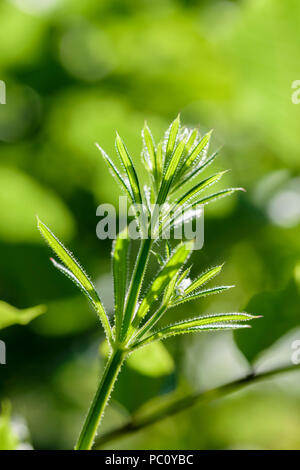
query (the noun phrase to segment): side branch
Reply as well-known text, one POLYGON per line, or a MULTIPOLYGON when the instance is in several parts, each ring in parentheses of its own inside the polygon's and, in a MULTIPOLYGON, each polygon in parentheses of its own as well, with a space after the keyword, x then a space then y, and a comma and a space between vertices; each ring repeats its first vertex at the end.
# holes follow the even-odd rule
POLYGON ((180 412, 190 408, 196 404, 201 403, 207 403, 228 395, 237 391, 244 387, 284 373, 292 372, 300 369, 300 364, 298 365, 289 365, 257 374, 254 372, 235 381, 230 382, 219 387, 202 392, 189 395, 182 398, 172 399, 150 414, 142 416, 139 412, 136 412, 129 421, 122 426, 105 434, 97 439, 93 449, 99 449, 105 444, 115 439, 123 437, 136 432, 164 419, 164 418, 172 416, 180 412))

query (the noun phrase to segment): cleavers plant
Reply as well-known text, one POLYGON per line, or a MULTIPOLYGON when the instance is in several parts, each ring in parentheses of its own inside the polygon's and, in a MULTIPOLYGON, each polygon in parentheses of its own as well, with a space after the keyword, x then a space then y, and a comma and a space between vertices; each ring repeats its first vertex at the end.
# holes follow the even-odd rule
MULTIPOLYGON (((130 353, 141 347, 158 340, 162 340, 179 334, 250 327, 244 322, 258 317, 245 313, 227 313, 199 316, 161 328, 153 329, 168 309, 205 296, 222 292, 233 286, 221 286, 203 289, 204 285, 213 279, 222 269, 222 265, 211 268, 192 281, 189 277, 191 267, 186 265, 193 248, 193 240, 180 241, 172 250, 170 242, 162 237, 166 228, 171 229, 183 223, 182 212, 188 212, 191 218, 197 218, 201 207, 223 197, 230 195, 242 188, 231 188, 216 192, 207 196, 203 196, 203 191, 221 179, 224 171, 199 181, 199 175, 215 160, 217 153, 207 155, 211 132, 201 137, 196 129, 181 128, 179 115, 173 122, 165 134, 164 139, 156 145, 149 128, 146 123, 142 131, 143 147, 142 156, 143 162, 149 176, 149 183, 143 187, 128 151, 119 135, 116 136, 116 149, 119 159, 121 171, 98 145, 102 155, 113 175, 127 196, 131 204, 140 206, 147 216, 148 224, 141 239, 138 255, 131 273, 128 267, 129 249, 131 243, 128 229, 122 230, 114 243, 112 256, 114 291, 114 318, 112 324, 105 310, 95 287, 73 256, 54 235, 45 224, 38 219, 38 227, 42 235, 63 264, 51 259, 54 266, 71 279, 86 295, 99 316, 110 348, 110 354, 97 391, 92 403, 75 447, 76 451, 91 449, 101 418, 122 365, 130 353), (148 287, 143 284, 150 255, 155 254, 159 264, 155 278, 148 287), (157 205, 165 205, 162 219, 157 223, 153 232, 153 213, 157 205), (164 245, 162 255, 160 245, 164 245)), ((140 220, 136 212, 136 220, 139 225, 140 220)))

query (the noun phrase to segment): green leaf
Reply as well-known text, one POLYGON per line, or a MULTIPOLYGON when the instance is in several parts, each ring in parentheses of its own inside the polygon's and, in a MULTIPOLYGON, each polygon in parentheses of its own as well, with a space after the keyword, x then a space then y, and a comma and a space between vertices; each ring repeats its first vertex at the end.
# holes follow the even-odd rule
POLYGON ((61 260, 68 269, 53 260, 55 266, 74 281, 83 291, 91 301, 99 317, 110 342, 112 336, 111 329, 107 316, 94 286, 82 268, 73 256, 55 236, 46 225, 37 218, 37 223, 39 231, 47 243, 61 260))
POLYGON ((152 250, 151 251, 151 255, 152 253, 155 257, 157 261, 160 266, 163 266, 165 261, 164 260, 163 256, 159 253, 152 250))
POLYGON ((185 151, 185 153, 189 154, 189 153, 193 147, 198 136, 198 132, 197 129, 193 129, 189 134, 186 144, 185 151))
POLYGON ((149 168, 153 173, 156 177, 156 157, 155 146, 152 134, 149 128, 146 123, 145 123, 144 127, 142 131, 142 136, 143 140, 145 157, 149 168))
POLYGON ((127 359, 127 365, 132 369, 143 375, 151 377, 159 377, 171 374, 174 370, 175 366, 174 361, 172 357, 164 345, 160 342, 156 342, 148 345, 145 347, 133 352, 127 359))
POLYGON ((189 276, 192 266, 190 266, 184 270, 180 275, 178 278, 177 285, 178 288, 182 282, 189 276))
POLYGON ((183 185, 190 182, 193 179, 211 164, 213 163, 216 158, 218 154, 217 150, 215 153, 214 153, 207 159, 204 162, 197 166, 185 175, 182 175, 179 171, 180 175, 178 175, 178 182, 174 185, 173 192, 176 191, 183 185))
POLYGON ((220 273, 224 265, 224 264, 211 268, 207 271, 202 274, 196 279, 185 289, 184 294, 187 295, 204 285, 211 280, 220 273))
POLYGON ((162 181, 157 200, 157 204, 161 204, 165 202, 173 181, 177 172, 178 165, 182 156, 185 146, 185 140, 181 140, 175 150, 171 158, 170 159, 162 181))
POLYGON ((201 152, 207 148, 212 132, 212 129, 211 131, 204 135, 204 136, 201 140, 192 151, 185 161, 180 170, 179 174, 182 175, 191 169, 191 168, 199 156, 201 152))
POLYGON ((241 191, 245 192, 244 188, 230 188, 218 192, 204 198, 194 203, 193 206, 196 205, 206 205, 208 204, 224 197, 232 195, 234 192, 241 191))
POLYGON ((220 172, 202 181, 196 185, 187 192, 176 201, 176 204, 180 205, 185 203, 191 199, 195 197, 201 192, 205 189, 206 189, 220 180, 227 171, 228 170, 221 172, 220 172))
POLYGON ((234 287, 235 286, 219 286, 212 288, 208 289, 197 292, 196 293, 181 297, 177 297, 172 303, 172 307, 174 307, 186 302, 199 299, 205 297, 209 295, 218 294, 228 290, 234 287))
POLYGON ((177 224, 181 224, 187 219, 182 215, 189 213, 190 218, 195 218, 199 217, 199 215, 203 216, 203 212, 199 212, 201 207, 224 197, 232 195, 235 191, 246 191, 242 188, 232 188, 223 190, 203 198, 197 199, 194 201, 187 200, 184 204, 178 204, 173 208, 165 218, 159 225, 157 233, 157 237, 167 230, 170 231, 177 224))
POLYGON ((162 142, 161 142, 159 143, 158 143, 156 151, 156 158, 157 176, 157 186, 158 188, 161 181, 163 170, 163 149, 162 142))
POLYGON ((2 329, 16 324, 23 325, 27 324, 42 314, 46 312, 46 307, 42 305, 37 306, 25 309, 19 309, 10 305, 4 301, 0 301, 0 329, 2 329))
POLYGON ((114 244, 112 256, 113 260, 113 272, 114 292, 115 310, 115 314, 116 336, 118 337, 122 323, 123 313, 125 303, 125 299, 127 283, 128 259, 129 240, 128 231, 127 227, 121 232, 120 232, 114 244))
POLYGON ((127 174, 134 200, 135 203, 141 204, 142 200, 140 188, 138 178, 133 163, 126 147, 119 135, 117 133, 116 140, 116 147, 117 151, 125 170, 127 174))
POLYGON ((126 194, 129 197, 130 201, 134 202, 134 197, 131 191, 131 188, 129 188, 124 180, 124 179, 114 164, 102 148, 97 144, 96 145, 98 149, 99 149, 113 176, 119 184, 121 188, 126 194))
POLYGON ((56 268, 61 272, 73 282, 74 282, 79 289, 86 295, 91 302, 93 302, 93 299, 88 290, 84 287, 76 276, 67 268, 62 264, 58 262, 54 259, 50 257, 50 260, 54 266, 56 268))
POLYGON ((199 212, 201 207, 224 197, 232 195, 235 191, 246 191, 242 188, 232 188, 223 190, 203 198, 190 202, 189 200, 181 205, 177 205, 173 211, 173 214, 169 213, 169 217, 165 217, 164 221, 159 225, 157 237, 167 230, 169 231, 178 223, 182 224, 186 219, 182 215, 189 213, 190 218, 195 217, 203 216, 203 211, 199 212))
POLYGON ((165 247, 166 259, 170 259, 169 258, 171 255, 171 245, 169 241, 170 240, 166 240, 165 247))
POLYGON ((154 341, 165 339, 174 335, 190 333, 191 332, 213 330, 233 329, 240 328, 249 328, 249 325, 240 324, 235 322, 242 321, 248 321, 259 317, 254 316, 246 313, 226 313, 224 314, 217 314, 204 316, 181 322, 164 328, 132 346, 132 348, 139 347, 154 341))
POLYGON ((178 278, 179 274, 180 276, 181 267, 175 274, 168 284, 165 290, 163 298, 163 304, 167 306, 170 301, 170 300, 175 293, 175 288, 178 278))
POLYGON ((146 295, 142 301, 133 322, 132 327, 134 329, 138 326, 140 322, 145 316, 149 310, 151 306, 158 298, 162 293, 177 272, 187 260, 193 248, 193 242, 189 241, 178 246, 177 247, 169 259, 161 269, 155 279, 152 283, 146 295))
POLYGON ((172 154, 173 154, 177 138, 180 125, 180 115, 178 115, 174 121, 172 123, 167 131, 165 139, 166 141, 166 150, 165 169, 167 165, 172 154))

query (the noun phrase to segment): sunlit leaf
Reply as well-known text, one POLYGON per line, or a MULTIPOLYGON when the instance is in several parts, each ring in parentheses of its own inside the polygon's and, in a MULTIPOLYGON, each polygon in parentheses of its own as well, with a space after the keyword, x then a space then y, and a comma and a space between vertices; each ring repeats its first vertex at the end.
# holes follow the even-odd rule
POLYGON ((140 306, 135 316, 132 327, 136 328, 140 322, 148 312, 151 306, 158 298, 162 293, 177 272, 187 260, 193 248, 193 242, 187 242, 178 246, 163 267, 162 267, 154 281, 152 283, 147 293, 142 301, 140 306))
POLYGON ((227 171, 223 171, 216 174, 202 181, 196 185, 187 192, 177 200, 177 204, 183 204, 195 197, 201 192, 205 189, 218 182, 227 171))
POLYGON ((231 188, 229 189, 223 190, 206 197, 194 203, 193 205, 195 204, 199 205, 198 204, 206 205, 217 200, 227 196, 229 196, 238 191, 242 191, 244 192, 246 191, 242 188, 231 188))
POLYGON ((187 158, 182 166, 179 171, 179 176, 180 176, 187 172, 193 165, 201 153, 207 146, 209 142, 211 135, 212 131, 210 131, 203 137, 196 147, 195 147, 187 158))
POLYGON ((138 347, 161 339, 165 339, 174 335, 190 333, 191 332, 213 330, 231 329, 240 328, 249 328, 249 325, 241 324, 235 322, 244 321, 249 321, 258 317, 245 313, 227 313, 223 314, 216 314, 199 317, 181 322, 164 328, 147 337, 134 346, 138 347))
POLYGON ((220 273, 224 265, 224 264, 211 268, 202 274, 191 283, 185 290, 185 295, 187 295, 204 285, 211 280, 220 273))
POLYGON ((136 171, 130 156, 126 147, 124 143, 117 133, 116 140, 116 148, 119 155, 122 163, 127 174, 131 189, 134 199, 135 203, 142 203, 142 199, 141 194, 139 183, 136 171))
POLYGON ((157 204, 161 204, 165 202, 166 198, 171 187, 173 181, 175 177, 178 165, 183 153, 185 145, 185 140, 180 141, 173 154, 169 161, 169 163, 166 169, 159 192, 157 200, 157 204))
POLYGON ((190 132, 186 142, 185 150, 185 154, 187 154, 188 155, 190 151, 194 148, 195 148, 195 142, 197 145, 197 141, 198 133, 197 129, 194 129, 191 131, 190 132))
POLYGON ((191 294, 173 299, 175 300, 172 302, 172 306, 176 306, 186 302, 199 299, 210 295, 217 294, 221 293, 230 289, 234 287, 235 286, 220 286, 216 287, 200 291, 191 294))
POLYGON ((156 159, 157 177, 157 186, 158 188, 161 181, 163 170, 163 146, 161 141, 160 143, 158 143, 156 151, 156 159))
POLYGON ((45 224, 38 219, 38 228, 41 234, 47 243, 66 266, 66 269, 58 263, 54 262, 55 266, 57 267, 75 282, 86 294, 92 302, 95 309, 98 314, 108 338, 111 339, 111 328, 106 314, 102 304, 94 286, 82 268, 73 256, 55 236, 45 224))
POLYGON ((131 191, 131 188, 127 186, 126 182, 114 164, 108 156, 101 147, 97 144, 96 145, 98 149, 99 149, 113 176, 116 180, 120 186, 121 188, 129 198, 130 201, 134 202, 134 197, 131 191))
POLYGON ((172 123, 167 131, 165 138, 166 147, 165 151, 166 155, 165 162, 165 170, 169 162, 169 159, 174 151, 178 133, 180 125, 180 116, 178 115, 177 117, 172 123))
POLYGON ((144 156, 148 164, 148 168, 154 173, 154 177, 156 177, 156 154, 154 141, 150 130, 146 122, 142 131, 142 135, 145 155, 144 156))
POLYGON ((210 157, 200 164, 198 165, 193 169, 185 175, 178 176, 178 182, 175 183, 173 189, 172 187, 173 192, 178 190, 181 186, 186 184, 188 183, 195 178, 213 163, 217 156, 218 156, 218 152, 214 152, 210 157))
POLYGON ((117 336, 119 332, 122 322, 123 313, 125 301, 126 289, 127 284, 128 264, 128 259, 129 239, 128 230, 126 227, 118 236, 114 244, 113 249, 112 257, 113 261, 113 274, 114 290, 115 312, 115 323, 117 330, 117 336))

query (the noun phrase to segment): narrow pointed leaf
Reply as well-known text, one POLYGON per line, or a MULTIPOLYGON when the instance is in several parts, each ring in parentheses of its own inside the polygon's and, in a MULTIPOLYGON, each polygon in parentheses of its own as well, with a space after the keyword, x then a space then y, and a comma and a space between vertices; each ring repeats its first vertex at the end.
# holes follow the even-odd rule
POLYGON ((180 141, 173 154, 169 161, 165 174, 164 174, 158 197, 157 203, 160 204, 164 203, 166 199, 171 186, 176 174, 178 165, 183 153, 185 145, 185 140, 180 141))
POLYGON ((239 321, 247 321, 260 317, 247 314, 232 313, 234 314, 218 314, 205 317, 201 317, 168 326, 138 342, 133 345, 132 349, 140 347, 158 340, 163 340, 175 335, 196 332, 219 330, 228 330, 240 328, 250 328, 250 325, 237 323, 239 321))
POLYGON ((127 283, 128 261, 129 238, 127 226, 118 236, 114 244, 113 249, 112 257, 113 261, 113 272, 114 292, 115 312, 115 316, 116 336, 118 337, 122 323, 123 313, 125 303, 125 299, 127 283))
POLYGON ((180 175, 178 175, 178 182, 174 185, 173 192, 176 191, 183 185, 190 182, 193 179, 199 174, 205 170, 210 164, 212 164, 218 155, 217 151, 214 153, 207 159, 202 163, 200 165, 196 165, 194 169, 192 169, 192 171, 186 173, 186 175, 182 175, 181 171, 180 170, 180 175))
POLYGON ((163 169, 163 153, 162 142, 161 142, 157 145, 156 154, 156 159, 157 177, 157 186, 158 188, 161 181, 163 169))
POLYGON ((192 188, 186 193, 178 199, 177 204, 183 204, 195 197, 201 192, 205 189, 218 182, 227 171, 223 171, 216 174, 202 181, 196 185, 192 188))
POLYGON ((129 154, 122 140, 117 133, 116 140, 116 148, 128 177, 129 182, 131 187, 131 191, 133 195, 135 203, 141 203, 142 199, 140 189, 138 178, 133 163, 129 154))
POLYGON ((213 131, 211 131, 204 135, 204 136, 198 144, 192 151, 185 161, 180 170, 180 175, 184 174, 186 172, 191 168, 201 152, 206 148, 209 142, 212 132, 213 131))
POLYGON ((165 249, 166 255, 166 259, 169 259, 171 255, 172 249, 171 251, 171 246, 169 240, 166 240, 165 249))
POLYGON ((54 259, 50 257, 50 260, 54 266, 56 268, 72 281, 87 297, 93 305, 95 307, 94 301, 93 298, 88 291, 81 283, 77 277, 67 268, 62 264, 58 262, 54 259))
POLYGON ((189 295, 177 298, 172 302, 172 307, 174 307, 189 301, 196 300, 205 297, 209 295, 218 294, 228 290, 234 287, 235 286, 220 286, 212 288, 193 293, 189 295))
POLYGON ((230 189, 223 190, 206 197, 194 203, 193 206, 196 204, 199 205, 199 204, 206 205, 208 204, 224 197, 232 195, 234 192, 241 191, 245 192, 246 191, 242 188, 228 188, 230 189))
POLYGON ((198 133, 197 129, 195 129, 191 131, 186 143, 185 152, 185 153, 189 154, 194 145, 197 140, 198 133))
POLYGON ((177 117, 172 123, 167 132, 166 141, 166 157, 165 166, 167 165, 170 157, 174 151, 175 146, 179 129, 180 125, 180 116, 178 115, 177 117))
POLYGON ((175 292, 175 288, 178 278, 179 274, 180 276, 181 267, 175 274, 166 287, 164 293, 163 297, 163 301, 162 303, 167 306, 171 298, 174 294, 175 292))
POLYGON ((220 273, 224 265, 222 263, 222 265, 214 267, 205 272, 192 282, 185 290, 185 295, 187 295, 199 288, 211 280, 220 273))
POLYGON ((132 202, 134 202, 133 193, 132 195, 131 190, 127 185, 124 180, 124 179, 114 164, 102 148, 97 144, 96 145, 98 149, 99 149, 113 176, 119 184, 121 188, 126 194, 132 202))
POLYGON ((145 122, 145 124, 142 133, 143 140, 144 146, 144 150, 146 151, 150 165, 149 165, 151 169, 154 173, 155 175, 156 167, 156 157, 155 146, 152 134, 149 128, 145 122))
POLYGON ((193 242, 187 242, 178 246, 173 253, 169 259, 159 272, 156 278, 151 285, 151 286, 146 295, 142 301, 140 306, 133 321, 133 329, 137 327, 142 319, 143 319, 149 310, 154 301, 157 300, 173 277, 182 266, 185 262, 190 254, 193 247, 193 242))
POLYGON ((164 260, 163 256, 159 253, 152 250, 151 249, 151 254, 153 254, 157 260, 160 266, 163 266, 164 264, 164 260))
POLYGON ((178 278, 177 284, 178 288, 182 282, 189 276, 192 266, 190 266, 184 270, 178 278))
POLYGON ((166 218, 159 226, 158 231, 158 236, 166 230, 170 231, 176 225, 181 224, 186 221, 186 217, 182 217, 182 214, 187 215, 189 219, 201 216, 203 215, 203 211, 200 210, 203 206, 222 198, 229 196, 238 191, 246 191, 242 188, 232 188, 223 190, 203 198, 193 201, 192 202, 188 201, 184 204, 178 206, 174 213, 170 218, 166 218))
POLYGON ((77 280, 78 286, 82 286, 82 289, 87 292, 87 294, 92 301, 95 307, 109 340, 111 340, 111 328, 109 322, 102 304, 94 286, 82 268, 72 255, 57 238, 50 230, 47 226, 38 219, 38 228, 41 234, 47 243, 61 260, 71 273, 77 280))

